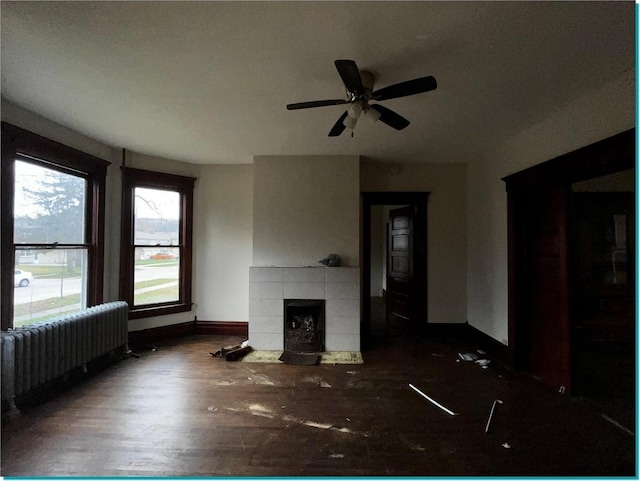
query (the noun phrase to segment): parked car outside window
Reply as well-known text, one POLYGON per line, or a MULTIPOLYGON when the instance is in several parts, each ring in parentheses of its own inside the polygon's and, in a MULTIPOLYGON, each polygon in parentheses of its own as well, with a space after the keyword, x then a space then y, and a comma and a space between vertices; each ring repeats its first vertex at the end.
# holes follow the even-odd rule
POLYGON ((14 287, 27 287, 33 280, 33 276, 31 272, 25 271, 18 269, 14 269, 14 287))
POLYGON ((150 256, 151 259, 159 260, 168 259, 173 259, 174 255, 170 253, 166 252, 160 252, 150 256))

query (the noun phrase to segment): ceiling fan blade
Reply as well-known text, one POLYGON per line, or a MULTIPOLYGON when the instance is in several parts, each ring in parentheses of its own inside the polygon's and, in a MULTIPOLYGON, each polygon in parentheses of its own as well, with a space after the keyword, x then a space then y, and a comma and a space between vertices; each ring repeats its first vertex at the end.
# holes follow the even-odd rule
POLYGON ((374 104, 369 107, 377 111, 381 114, 379 120, 397 130, 401 130, 407 127, 411 123, 408 120, 391 110, 378 104, 374 104))
POLYGON ((334 63, 343 82, 348 91, 354 93, 362 93, 364 89, 363 86, 359 70, 355 62, 351 60, 336 60, 334 63))
POLYGON ((345 111, 334 125, 328 135, 328 136, 332 137, 334 136, 338 136, 344 131, 346 127, 343 122, 347 116, 347 111, 345 111))
POLYGON ((372 93, 372 97, 376 100, 380 101, 412 95, 429 91, 437 88, 437 83, 433 75, 391 85, 383 88, 372 93))
POLYGON ((286 106, 288 111, 289 110, 304 109, 309 108, 326 106, 339 105, 348 103, 348 101, 343 99, 330 99, 328 100, 324 100, 304 102, 289 104, 286 106))

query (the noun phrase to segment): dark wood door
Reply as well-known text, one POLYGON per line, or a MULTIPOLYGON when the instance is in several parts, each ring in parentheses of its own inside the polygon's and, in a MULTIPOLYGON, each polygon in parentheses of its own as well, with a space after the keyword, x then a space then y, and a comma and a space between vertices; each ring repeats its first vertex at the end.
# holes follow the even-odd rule
POLYGON ((570 387, 570 343, 567 244, 567 217, 569 192, 565 186, 540 188, 533 192, 529 204, 528 228, 529 246, 528 252, 529 288, 528 308, 530 317, 531 341, 531 373, 554 387, 564 387, 568 391, 570 387))
POLYGON ((413 331, 415 322, 414 307, 415 302, 414 269, 414 228, 415 206, 408 206, 391 210, 389 214, 389 221, 387 247, 387 323, 392 327, 404 333, 409 333, 413 331))

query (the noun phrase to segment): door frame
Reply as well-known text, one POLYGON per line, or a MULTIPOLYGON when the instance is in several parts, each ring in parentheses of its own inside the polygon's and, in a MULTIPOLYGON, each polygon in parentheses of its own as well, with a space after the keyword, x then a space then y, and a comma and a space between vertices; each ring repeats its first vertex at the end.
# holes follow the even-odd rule
MULTIPOLYGON (((528 242, 526 213, 528 203, 534 201, 536 191, 551 186, 563 186, 569 189, 572 183, 622 171, 635 167, 635 147, 636 133, 634 128, 513 174, 502 179, 506 184, 508 205, 508 310, 509 348, 511 365, 517 370, 529 371, 531 367, 531 357, 533 349, 527 311, 527 298, 530 281, 526 255, 528 242)), ((565 290, 567 297, 571 292, 570 278, 568 269, 564 269, 563 280, 569 288, 565 290)), ((568 242, 558 247, 565 250, 569 248, 568 242)), ((569 329, 571 311, 565 320, 569 329)))
POLYGON ((423 284, 425 295, 418 309, 425 320, 425 331, 428 321, 427 276, 427 208, 429 192, 361 192, 362 229, 361 234, 361 257, 362 261, 361 268, 362 277, 361 282, 361 327, 360 331, 361 343, 364 346, 368 345, 371 327, 371 311, 370 307, 371 297, 370 291, 371 273, 371 209, 373 205, 415 205, 416 209, 414 229, 416 241, 414 252, 414 272, 422 274, 419 282, 423 284))

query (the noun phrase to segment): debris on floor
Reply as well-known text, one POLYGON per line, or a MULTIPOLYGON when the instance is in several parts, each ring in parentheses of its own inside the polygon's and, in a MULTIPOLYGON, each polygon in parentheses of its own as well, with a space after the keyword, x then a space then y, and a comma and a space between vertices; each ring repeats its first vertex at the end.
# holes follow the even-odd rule
POLYGON ((627 434, 631 436, 635 436, 634 432, 628 429, 610 417, 602 413, 602 417, 609 422, 627 434))
POLYGON ((317 365, 320 361, 321 355, 315 352, 311 353, 296 352, 288 351, 284 351, 279 358, 279 360, 287 364, 304 365, 317 365))
POLYGON ((503 404, 503 400, 496 399, 493 403, 490 413, 485 430, 485 433, 488 433, 496 405, 497 404, 503 404))
POLYGON ((222 348, 214 353, 210 352, 210 356, 224 358, 228 361, 235 361, 239 360, 247 354, 253 350, 248 344, 248 340, 245 340, 240 344, 229 346, 222 347, 222 348))
POLYGON ((512 447, 507 443, 506 442, 501 445, 506 449, 510 449, 512 447))
POLYGON ((435 401, 413 385, 409 383, 409 387, 426 399, 439 408, 452 416, 455 416, 459 414, 452 411, 435 401))
POLYGON ((476 361, 478 360, 478 356, 474 353, 458 353, 459 357, 464 361, 476 361))
POLYGON ((246 346, 230 351, 224 356, 227 362, 228 361, 237 361, 241 359, 247 354, 253 350, 250 346, 246 345, 246 346))
MULTIPOLYGON (((488 365, 491 361, 487 359, 481 358, 474 353, 470 352, 468 353, 457 353, 461 360, 468 362, 474 362, 480 365, 483 369, 487 369, 488 365)), ((486 354, 481 350, 476 350, 480 354, 486 354)), ((460 362, 460 360, 456 360, 456 362, 460 362)))

